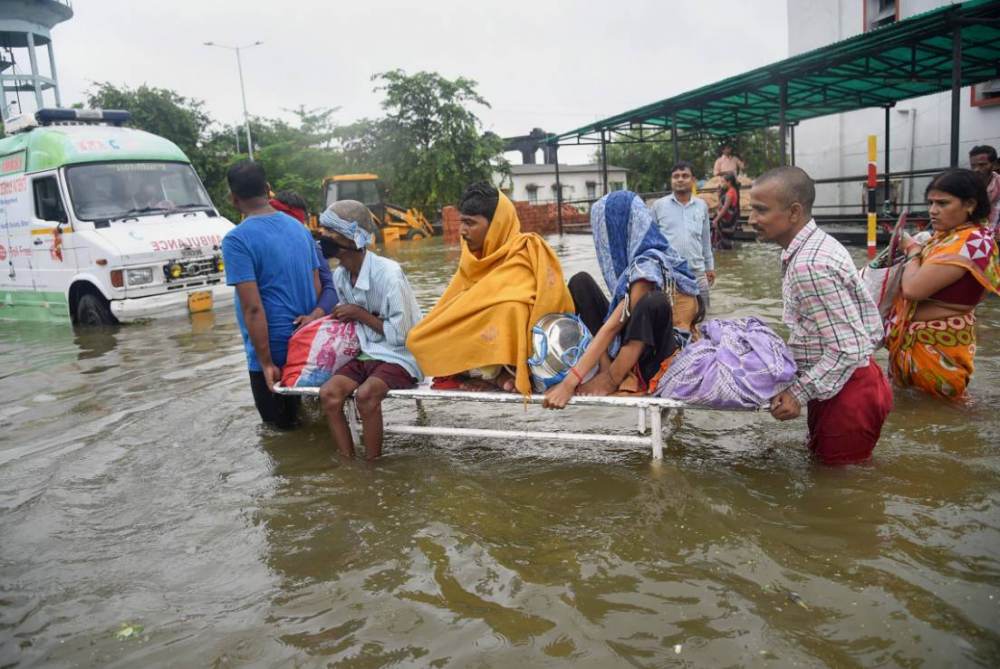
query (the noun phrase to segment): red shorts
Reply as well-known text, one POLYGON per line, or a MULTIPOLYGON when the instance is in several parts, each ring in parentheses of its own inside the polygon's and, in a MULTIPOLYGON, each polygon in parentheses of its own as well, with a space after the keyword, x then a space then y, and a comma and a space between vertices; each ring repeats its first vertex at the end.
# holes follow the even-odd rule
POLYGON ((348 378, 360 385, 369 378, 375 377, 383 381, 391 389, 409 389, 415 387, 417 382, 404 368, 399 365, 378 360, 365 360, 353 359, 336 372, 334 376, 343 376, 348 378))
POLYGON ((884 421, 893 407, 892 392, 885 375, 874 359, 870 357, 868 366, 856 370, 838 394, 826 400, 813 400, 808 403, 809 448, 824 464, 845 464, 859 462, 869 458, 879 438, 884 421))

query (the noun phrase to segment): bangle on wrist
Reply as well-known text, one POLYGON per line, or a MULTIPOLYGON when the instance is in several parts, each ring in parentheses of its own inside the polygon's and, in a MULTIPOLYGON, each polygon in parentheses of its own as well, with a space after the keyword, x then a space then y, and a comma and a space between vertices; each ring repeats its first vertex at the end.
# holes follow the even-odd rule
POLYGON ((577 379, 579 385, 584 382, 582 377, 578 371, 576 370, 574 366, 570 366, 568 371, 577 379))

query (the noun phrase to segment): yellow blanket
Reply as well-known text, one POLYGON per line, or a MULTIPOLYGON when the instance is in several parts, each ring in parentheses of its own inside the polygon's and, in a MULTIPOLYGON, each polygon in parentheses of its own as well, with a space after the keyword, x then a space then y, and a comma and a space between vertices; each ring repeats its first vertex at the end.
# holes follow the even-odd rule
POLYGON ((519 220, 512 202, 500 192, 499 201, 484 242, 481 259, 474 256, 463 242, 458 271, 436 305, 410 332, 406 343, 424 373, 431 376, 446 376, 489 365, 510 365, 516 367, 516 388, 523 396, 531 393, 530 373, 526 363, 531 354, 531 327, 544 315, 555 312, 574 312, 574 306, 564 280, 560 264, 554 252, 541 237, 533 233, 521 233, 519 220))

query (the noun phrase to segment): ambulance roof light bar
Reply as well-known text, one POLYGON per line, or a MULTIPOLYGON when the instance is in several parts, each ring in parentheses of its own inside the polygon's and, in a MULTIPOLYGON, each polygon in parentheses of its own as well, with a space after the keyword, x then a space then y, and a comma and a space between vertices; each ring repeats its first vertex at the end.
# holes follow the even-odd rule
POLYGON ((82 124, 104 124, 120 126, 129 121, 130 113, 124 110, 80 109, 43 108, 35 112, 35 118, 39 125, 82 124))

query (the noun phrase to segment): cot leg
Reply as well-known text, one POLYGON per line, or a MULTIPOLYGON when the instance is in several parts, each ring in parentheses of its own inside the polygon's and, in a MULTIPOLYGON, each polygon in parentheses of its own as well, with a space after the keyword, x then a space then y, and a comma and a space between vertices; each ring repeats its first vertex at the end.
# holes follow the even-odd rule
POLYGON ((639 434, 645 434, 646 430, 646 413, 644 409, 640 408, 636 411, 638 411, 638 425, 637 427, 639 434))
POLYGON ((659 407, 649 406, 650 417, 651 435, 650 436, 653 460, 658 461, 663 459, 662 416, 659 407))
POLYGON ((355 444, 360 444, 360 439, 359 420, 353 395, 345 400, 345 416, 351 433, 352 439, 355 444))

